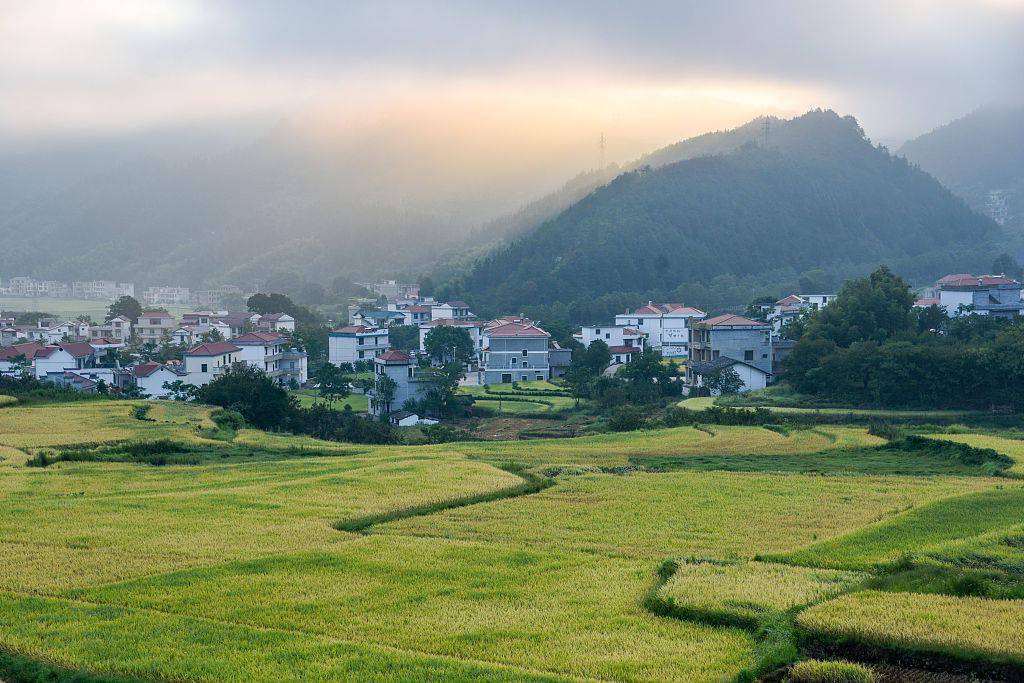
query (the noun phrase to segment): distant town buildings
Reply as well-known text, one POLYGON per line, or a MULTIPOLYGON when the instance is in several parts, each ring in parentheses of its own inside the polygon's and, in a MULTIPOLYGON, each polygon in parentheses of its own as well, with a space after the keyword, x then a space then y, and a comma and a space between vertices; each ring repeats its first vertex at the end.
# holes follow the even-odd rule
POLYGON ((677 303, 649 303, 632 311, 628 311, 615 317, 615 325, 625 328, 635 329, 646 335, 650 347, 661 352, 664 357, 685 357, 689 355, 690 329, 693 323, 707 317, 703 311, 677 303))
POLYGON ((1023 287, 1021 283, 1004 275, 985 275, 977 276, 965 273, 946 275, 936 283, 932 296, 923 297, 915 302, 915 306, 920 307, 936 305, 942 308, 946 314, 953 317, 972 314, 991 315, 1001 317, 1012 317, 1024 315, 1023 287))

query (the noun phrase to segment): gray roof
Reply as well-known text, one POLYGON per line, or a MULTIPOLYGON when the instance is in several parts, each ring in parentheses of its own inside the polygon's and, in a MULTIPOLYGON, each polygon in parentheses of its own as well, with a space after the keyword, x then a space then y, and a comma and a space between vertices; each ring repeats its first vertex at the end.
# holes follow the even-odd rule
POLYGON ((711 361, 703 362, 693 362, 688 364, 688 368, 695 374, 702 375, 706 375, 732 366, 738 364, 745 365, 765 374, 769 374, 761 368, 746 362, 728 357, 723 356, 711 361))

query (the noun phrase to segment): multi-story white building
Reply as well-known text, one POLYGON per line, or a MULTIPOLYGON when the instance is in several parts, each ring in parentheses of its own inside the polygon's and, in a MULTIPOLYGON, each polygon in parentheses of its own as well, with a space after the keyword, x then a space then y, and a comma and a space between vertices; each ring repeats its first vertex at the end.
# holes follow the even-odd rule
POLYGON ((129 296, 134 297, 135 293, 134 283, 120 283, 113 281, 100 281, 74 281, 71 285, 72 296, 76 298, 114 301, 122 296, 129 296))
POLYGON ((166 286, 157 286, 155 287, 148 287, 143 294, 143 301, 146 305, 155 306, 188 305, 190 300, 190 291, 188 287, 166 286))
POLYGON ((56 298, 69 297, 71 290, 67 283, 53 280, 37 280, 30 277, 20 276, 11 278, 8 283, 7 292, 10 296, 31 297, 52 297, 56 298))
POLYGON ((389 346, 388 330, 360 325, 353 325, 336 329, 329 333, 328 345, 329 362, 335 365, 346 363, 351 364, 360 361, 369 361, 387 350, 389 346))
POLYGON ((418 325, 428 322, 432 319, 432 307, 428 305, 417 304, 389 303, 388 310, 404 314, 404 325, 418 325))
POLYGON ((134 329, 140 343, 145 344, 161 345, 166 341, 178 326, 174 317, 165 310, 149 310, 143 312, 137 320, 134 329))
POLYGON ((701 310, 676 303, 649 303, 633 311, 620 314, 615 316, 615 325, 635 329, 647 335, 647 345, 660 352, 666 357, 684 357, 689 355, 690 329, 694 323, 705 318, 706 314, 701 310))
POLYGON ((278 332, 254 332, 232 338, 230 343, 241 348, 237 355, 238 360, 263 371, 281 384, 289 384, 292 380, 301 385, 307 381, 308 375, 307 357, 305 353, 289 348, 288 339, 278 332))
POLYGON ((132 325, 132 321, 125 316, 119 315, 101 324, 90 326, 89 333, 90 339, 102 339, 100 338, 127 340, 131 338, 132 325))
POLYGON ((183 357, 187 383, 197 386, 201 386, 207 384, 227 370, 232 364, 241 360, 240 356, 241 348, 234 344, 227 342, 210 342, 197 345, 185 352, 183 357))
POLYGON ((1014 279, 999 275, 990 275, 976 276, 969 274, 952 274, 944 277, 937 282, 936 289, 937 304, 950 316, 958 316, 972 313, 980 315, 991 315, 1003 317, 1014 317, 1024 315, 1024 300, 1022 300, 1022 284, 1014 279))
POLYGON ((636 328, 623 325, 609 325, 605 326, 583 326, 580 331, 572 336, 585 347, 589 347, 593 341, 600 340, 610 347, 619 346, 637 347, 641 349, 645 346, 647 335, 636 328))
POLYGON ((286 313, 272 313, 268 314, 261 314, 258 319, 256 326, 258 331, 273 332, 295 332, 296 323, 295 318, 286 313))
POLYGON ((467 303, 460 300, 456 300, 432 305, 431 316, 431 320, 444 319, 450 319, 463 320, 475 317, 471 312, 467 303))
POLYGON ((783 327, 805 314, 826 307, 836 298, 836 294, 791 294, 777 301, 772 305, 767 317, 768 321, 772 326, 775 333, 779 334, 783 327))

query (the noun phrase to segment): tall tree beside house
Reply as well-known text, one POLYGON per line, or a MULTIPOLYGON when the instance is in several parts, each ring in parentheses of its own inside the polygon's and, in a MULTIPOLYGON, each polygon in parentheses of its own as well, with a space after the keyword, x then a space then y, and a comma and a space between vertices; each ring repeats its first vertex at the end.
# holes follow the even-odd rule
POLYGON ((239 411, 248 423, 262 429, 284 428, 297 406, 296 400, 260 369, 246 364, 236 364, 207 384, 196 390, 196 399, 202 403, 239 411))
POLYGON ((324 363, 317 369, 316 378, 319 385, 319 394, 326 399, 329 404, 333 404, 336 400, 343 399, 351 394, 351 378, 338 367, 330 363, 324 363))
POLYGON ((410 351, 418 349, 419 345, 419 328, 415 325, 405 325, 397 323, 393 323, 388 328, 388 343, 391 348, 406 351, 410 351))
POLYGON ((465 364, 471 360, 475 351, 472 339, 469 333, 465 328, 446 325, 442 325, 432 328, 424 337, 424 348, 427 354, 433 359, 444 364, 455 362, 465 364))
POLYGON ((391 412, 392 406, 397 390, 397 384, 394 379, 385 374, 377 376, 374 386, 374 393, 373 400, 382 406, 384 414, 391 412))
POLYGON ((263 314, 278 313, 286 313, 290 315, 296 320, 296 324, 318 325, 323 323, 321 316, 307 307, 297 304, 289 296, 278 293, 258 293, 253 295, 247 300, 246 305, 250 312, 263 314))
POLYGON ((123 316, 134 323, 141 315, 143 310, 141 305, 133 296, 123 295, 111 304, 108 308, 105 320, 108 321, 118 316, 123 316))
POLYGON ((735 394, 740 392, 744 388, 744 383, 735 370, 731 367, 717 369, 709 374, 706 379, 705 385, 712 393, 729 394, 735 394))

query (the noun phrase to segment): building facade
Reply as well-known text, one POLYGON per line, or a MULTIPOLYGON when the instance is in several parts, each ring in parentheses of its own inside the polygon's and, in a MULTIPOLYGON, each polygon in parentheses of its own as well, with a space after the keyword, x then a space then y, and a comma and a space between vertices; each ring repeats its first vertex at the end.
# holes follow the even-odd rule
POLYGON ((422 399, 431 386, 431 382, 425 381, 418 376, 418 370, 410 354, 397 350, 388 350, 375 357, 373 362, 375 379, 386 376, 394 382, 394 395, 389 399, 379 395, 377 389, 372 389, 368 392, 370 413, 377 416, 394 412, 404 407, 405 403, 411 399, 417 400, 422 399))
MULTIPOLYGON (((737 315, 727 314, 697 322, 692 331, 690 360, 700 363, 709 363, 720 358, 728 358, 746 363, 761 370, 769 376, 772 371, 772 338, 770 325, 737 315)), ((692 383, 693 379, 688 368, 687 379, 692 383)))
POLYGON ((328 346, 329 362, 335 365, 340 365, 344 363, 353 364, 359 361, 371 361, 389 348, 388 329, 381 329, 359 325, 353 325, 336 329, 329 333, 328 346))
POLYGON ((615 325, 632 328, 646 334, 650 348, 660 351, 665 357, 685 357, 689 355, 690 329, 694 323, 706 317, 704 311, 676 303, 649 303, 633 311, 615 316, 615 325))
POLYGON ((524 381, 550 379, 549 348, 550 334, 532 323, 506 323, 484 329, 484 384, 508 383, 514 381, 524 381))

